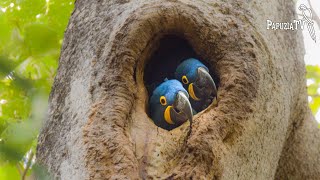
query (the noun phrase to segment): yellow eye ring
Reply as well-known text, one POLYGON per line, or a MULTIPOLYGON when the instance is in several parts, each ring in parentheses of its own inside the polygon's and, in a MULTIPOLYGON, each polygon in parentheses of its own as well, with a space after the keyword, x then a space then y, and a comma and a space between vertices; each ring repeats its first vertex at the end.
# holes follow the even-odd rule
POLYGON ((182 81, 184 84, 188 84, 189 83, 188 79, 185 75, 183 76, 182 77, 182 81))
POLYGON ((163 106, 167 104, 166 97, 165 96, 161 96, 160 99, 161 106, 162 104, 163 106))

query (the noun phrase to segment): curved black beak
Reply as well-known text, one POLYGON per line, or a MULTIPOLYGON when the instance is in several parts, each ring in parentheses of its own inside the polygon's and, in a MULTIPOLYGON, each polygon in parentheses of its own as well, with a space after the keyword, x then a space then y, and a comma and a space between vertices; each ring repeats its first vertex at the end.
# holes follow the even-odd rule
POLYGON ((181 91, 179 91, 176 95, 176 97, 173 105, 171 109, 170 110, 170 114, 172 121, 176 124, 181 124, 187 121, 188 119, 191 123, 193 115, 191 105, 189 101, 188 96, 185 92, 181 91))
POLYGON ((211 76, 205 68, 201 67, 197 68, 198 76, 197 80, 193 83, 190 84, 191 87, 187 89, 194 91, 189 93, 192 98, 193 99, 197 101, 202 99, 206 99, 208 98, 213 99, 217 94, 217 90, 214 81, 211 76))

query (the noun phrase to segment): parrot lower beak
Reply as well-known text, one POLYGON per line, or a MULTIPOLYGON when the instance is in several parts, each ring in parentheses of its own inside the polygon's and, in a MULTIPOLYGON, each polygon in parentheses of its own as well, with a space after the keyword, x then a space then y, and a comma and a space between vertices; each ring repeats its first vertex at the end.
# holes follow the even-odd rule
POLYGON ((174 103, 171 109, 170 110, 170 114, 172 121, 176 124, 181 124, 187 121, 188 119, 191 123, 193 115, 191 105, 189 101, 188 97, 185 92, 181 91, 179 91, 176 96, 174 103))
POLYGON ((213 99, 217 94, 217 90, 214 82, 211 76, 205 68, 201 67, 200 66, 197 70, 198 72, 198 76, 197 80, 193 83, 190 84, 188 89, 190 94, 191 98, 197 101, 201 100, 205 98, 208 99, 208 98, 213 99))

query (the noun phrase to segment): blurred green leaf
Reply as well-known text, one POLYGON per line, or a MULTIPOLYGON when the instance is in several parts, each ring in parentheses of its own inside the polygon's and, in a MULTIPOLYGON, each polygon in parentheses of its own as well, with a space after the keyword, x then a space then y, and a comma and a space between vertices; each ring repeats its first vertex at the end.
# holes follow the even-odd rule
POLYGON ((309 105, 311 110, 314 115, 316 115, 319 110, 320 106, 320 67, 315 65, 308 65, 306 66, 307 72, 307 76, 306 74, 308 91, 309 99, 309 105))
POLYGON ((51 180, 53 179, 45 168, 42 168, 44 167, 38 164, 35 164, 32 168, 32 169, 34 173, 36 178, 40 180, 51 180))
POLYGON ((40 24, 32 24, 27 26, 26 26, 24 32, 25 30, 24 38, 25 36, 25 41, 27 45, 30 49, 33 55, 34 54, 41 54, 50 53, 51 51, 56 52, 57 48, 58 50, 59 40, 57 34, 54 30, 50 28, 46 25, 40 24))
MULTIPOLYGON (((11 32, 11 29, 5 17, 1 11, 0 12, 0 28, 1 26, 0 31, 0 47, 4 46, 9 40, 11 32)), ((0 52, 2 51, 0 48, 0 52)))
POLYGON ((314 98, 313 99, 311 103, 310 102, 310 107, 314 115, 317 113, 320 106, 320 97, 316 97, 314 98))
MULTIPOLYGON (((62 0, 1 0, 0 5, 0 108, 0 179, 21 179, 21 174, 17 174, 18 170, 23 171, 29 167, 22 166, 28 158, 28 154, 35 151, 37 140, 38 131, 46 111, 48 97, 54 77, 56 72, 62 39, 70 15, 74 5, 74 1, 62 0)), ((39 165, 31 163, 30 172, 26 173, 27 177, 33 175, 39 177, 39 179, 49 179, 45 170, 39 165)))
POLYGON ((11 73, 14 69, 15 68, 14 63, 11 62, 8 58, 1 56, 0 57, 0 79, 3 79, 10 74, 10 71, 11 73))
POLYGON ((6 163, 8 164, 2 165, 0 165, 0 179, 3 180, 20 180, 20 175, 17 169, 14 165, 10 164, 6 163))

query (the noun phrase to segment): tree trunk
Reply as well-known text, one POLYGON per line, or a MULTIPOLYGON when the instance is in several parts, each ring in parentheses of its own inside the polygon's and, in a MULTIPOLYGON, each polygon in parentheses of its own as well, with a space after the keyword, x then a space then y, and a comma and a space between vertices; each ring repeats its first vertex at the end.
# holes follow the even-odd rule
POLYGON ((192 179, 316 179, 320 177, 320 134, 315 121, 308 107, 305 76, 304 51, 301 31, 266 30, 266 19, 281 22, 290 21, 296 18, 294 2, 290 0, 252 1, 232 1, 154 0, 147 1, 141 0, 100 0, 96 1, 78 0, 66 31, 58 70, 50 97, 48 118, 40 132, 37 156, 38 161, 47 167, 50 173, 57 179, 192 179), (148 115, 148 98, 150 94, 146 87, 147 79, 164 78, 158 74, 166 73, 175 66, 178 60, 193 55, 207 62, 218 85, 218 102, 216 107, 212 105, 195 116, 190 130, 188 122, 172 131, 166 131, 154 125, 148 115))

